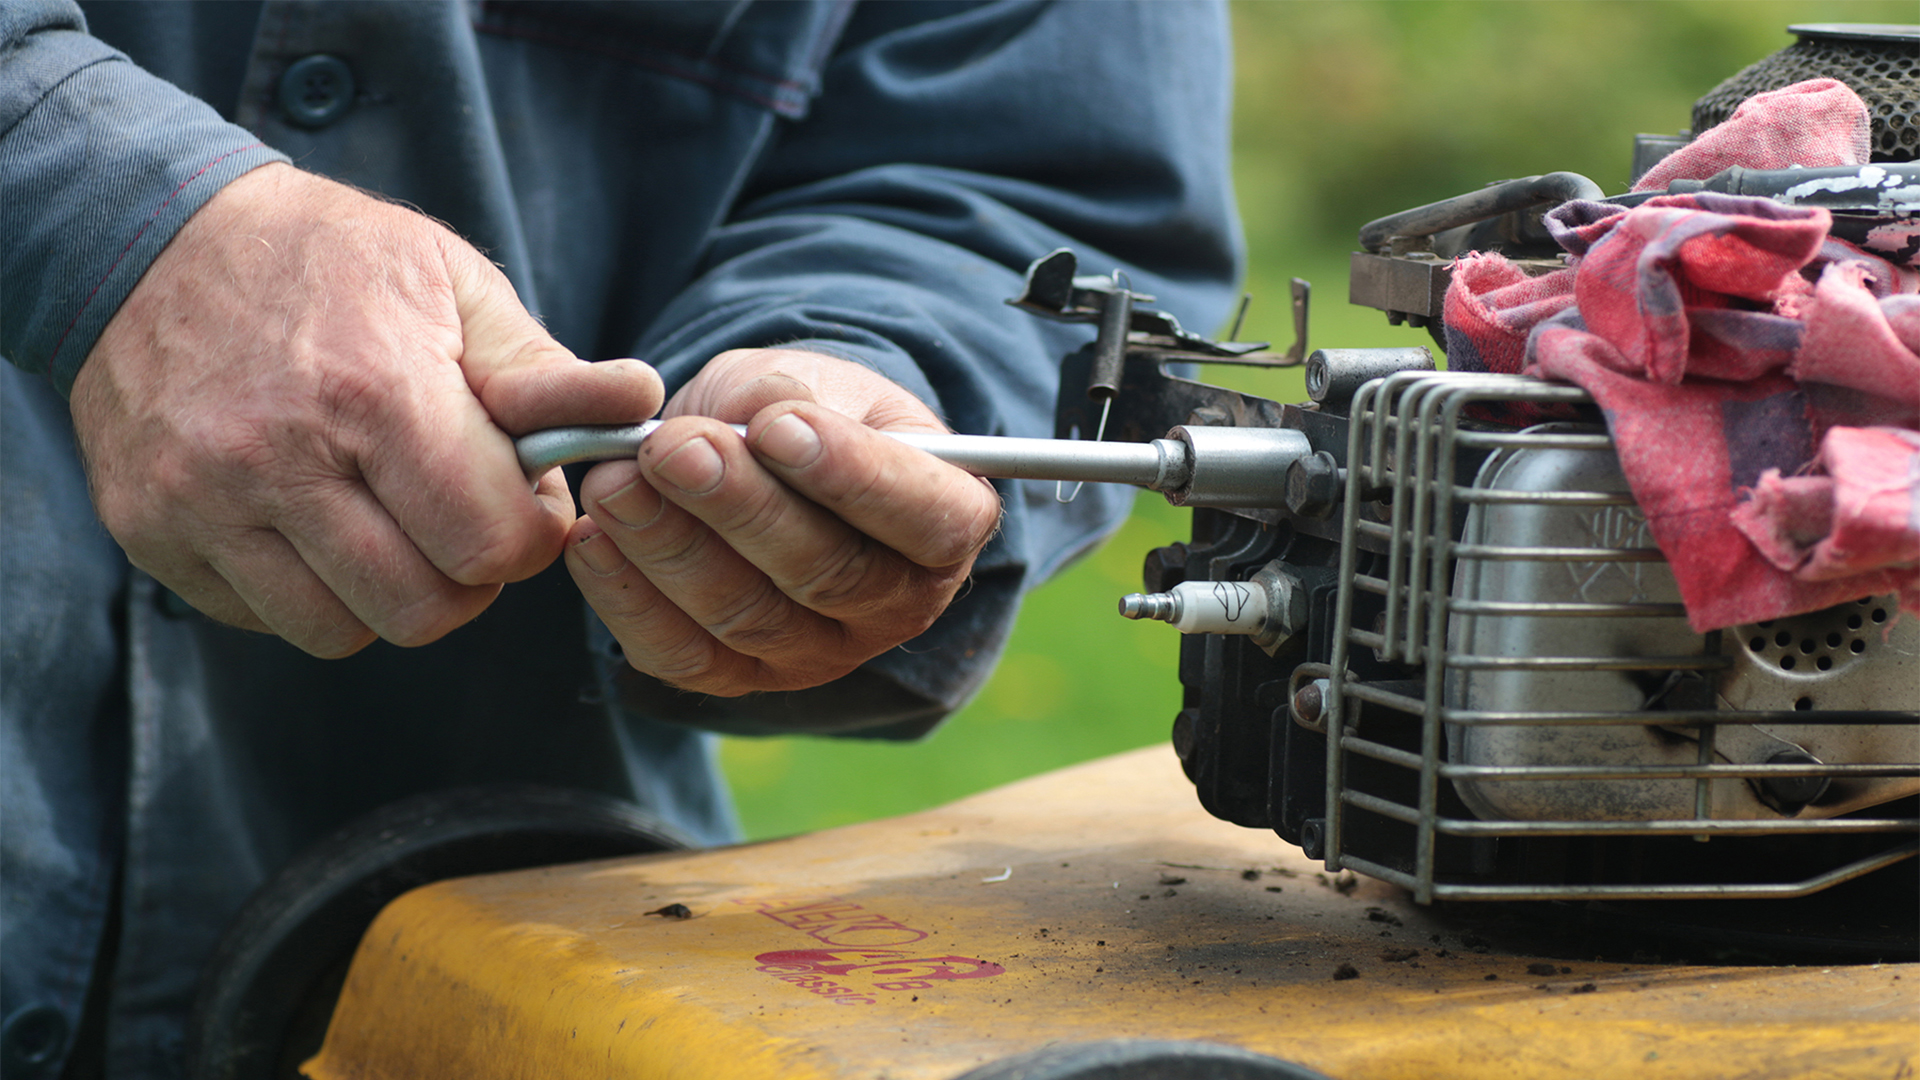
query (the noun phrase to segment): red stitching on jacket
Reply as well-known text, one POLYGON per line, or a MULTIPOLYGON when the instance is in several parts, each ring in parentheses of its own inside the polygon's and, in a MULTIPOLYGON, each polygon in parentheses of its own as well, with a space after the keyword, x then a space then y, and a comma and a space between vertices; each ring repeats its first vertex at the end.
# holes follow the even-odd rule
POLYGON ((264 142, 258 142, 226 152, 209 162, 191 176, 182 181, 156 208, 139 228, 83 302, 58 340, 49 357, 46 374, 52 377, 58 356, 66 339, 99 291, 151 225, 185 188, 221 162, 236 154, 264 147, 264 142))

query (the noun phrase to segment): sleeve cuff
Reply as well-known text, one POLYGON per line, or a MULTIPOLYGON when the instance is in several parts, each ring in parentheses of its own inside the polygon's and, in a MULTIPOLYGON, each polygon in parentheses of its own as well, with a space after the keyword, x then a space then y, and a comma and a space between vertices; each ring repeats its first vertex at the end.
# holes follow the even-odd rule
POLYGON ((107 322, 181 226, 226 184, 259 165, 288 160, 244 129, 226 122, 210 107, 132 64, 97 40, 71 31, 39 34, 28 48, 33 71, 68 70, 0 139, 0 234, 10 239, 0 257, 1 353, 21 368, 47 375, 64 395, 107 322))

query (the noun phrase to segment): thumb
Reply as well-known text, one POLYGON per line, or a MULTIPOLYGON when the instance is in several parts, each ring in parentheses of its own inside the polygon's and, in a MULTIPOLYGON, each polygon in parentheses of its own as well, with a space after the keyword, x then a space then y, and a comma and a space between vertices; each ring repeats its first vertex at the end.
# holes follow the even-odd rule
POLYGON ((653 416, 665 396, 660 378, 649 365, 632 358, 589 364, 558 343, 522 304, 503 273, 468 245, 449 235, 446 244, 447 267, 463 335, 462 369, 469 386, 497 426, 514 435, 562 425, 632 423, 653 416))

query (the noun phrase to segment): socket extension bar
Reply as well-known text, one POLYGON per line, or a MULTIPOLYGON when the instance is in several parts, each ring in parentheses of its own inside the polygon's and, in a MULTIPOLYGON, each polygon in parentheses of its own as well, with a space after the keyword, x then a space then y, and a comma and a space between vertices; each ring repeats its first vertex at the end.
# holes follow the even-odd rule
MULTIPOLYGON (((1166 438, 1140 443, 888 431, 884 434, 978 476, 987 478, 1125 483, 1161 493, 1174 505, 1198 507, 1272 507, 1284 505, 1287 473, 1291 464, 1313 452, 1304 433, 1286 428, 1180 426, 1172 429, 1166 438)), ((515 441, 519 460, 528 477, 538 477, 558 465, 632 457, 661 422, 656 420, 633 425, 557 428, 532 433, 515 441)), ((732 426, 744 439, 745 427, 732 426)))

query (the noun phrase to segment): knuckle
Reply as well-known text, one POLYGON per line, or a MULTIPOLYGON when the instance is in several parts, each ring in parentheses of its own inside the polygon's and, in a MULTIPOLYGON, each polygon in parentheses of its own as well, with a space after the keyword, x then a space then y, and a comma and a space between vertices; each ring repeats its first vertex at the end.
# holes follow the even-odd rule
POLYGON ((337 430, 363 428, 379 418, 391 415, 395 409, 411 403, 406 394, 398 392, 391 378, 383 378, 384 365, 358 363, 331 363, 317 366, 315 396, 337 430))
POLYGON ((894 594, 892 602, 866 624, 866 638, 876 652, 915 638, 929 629, 945 611, 969 576, 969 565, 937 569, 911 568, 894 594))
POLYGON ((917 637, 932 627, 951 601, 965 575, 953 577, 942 575, 936 578, 916 574, 917 581, 902 591, 905 599, 890 610, 888 619, 874 623, 872 636, 884 649, 917 637))
POLYGON ((843 516, 863 516, 874 513, 888 513, 892 508, 904 478, 901 471, 885 468, 877 461, 859 457, 858 466, 841 475, 835 489, 828 492, 834 503, 842 509, 843 516))
POLYGON ((764 661, 757 663, 751 680, 757 690, 768 692, 800 690, 822 685, 842 677, 857 668, 861 659, 840 659, 815 662, 799 667, 773 664, 764 661))
POLYGON ((754 486, 742 492, 729 503, 713 523, 714 527, 724 532, 735 545, 760 545, 770 537, 776 537, 793 526, 793 516, 786 492, 779 488, 754 486))
POLYGON ((877 545, 864 535, 855 534, 822 556, 798 576, 788 590, 795 602, 815 611, 834 612, 883 600, 897 585, 897 569, 876 549, 877 545))
POLYGON ((429 644, 443 636, 446 631, 431 621, 408 619, 387 622, 381 637, 393 644, 405 648, 415 648, 429 644))
POLYGON ((629 652, 630 661, 635 668, 677 689, 730 696, 745 692, 746 688, 733 689, 729 693, 729 681, 720 675, 720 646, 712 637, 694 627, 675 640, 663 644, 657 643, 645 652, 644 661, 629 652))
POLYGON ((755 657, 807 655, 813 652, 819 639, 820 628, 810 625, 811 620, 798 618, 794 602, 768 579, 763 578, 751 588, 744 590, 729 604, 715 612, 706 627, 714 637, 736 651, 755 657))
POLYGON ((969 523, 958 523, 953 527, 933 530, 925 538, 917 553, 917 561, 927 569, 968 568, 991 534, 991 529, 976 529, 969 523))
POLYGON ((130 488, 124 485, 102 482, 96 478, 92 492, 96 515, 108 532, 138 564, 144 552, 153 545, 162 503, 136 496, 130 488))
POLYGON ((102 523, 116 538, 137 544, 150 539, 166 540, 166 533, 188 520, 261 512, 261 507, 234 506, 248 501, 250 492, 261 490, 255 478, 283 473, 284 454, 272 441, 271 433, 250 424, 202 425, 151 445, 142 459, 117 461, 112 467, 94 468, 90 478, 93 500, 102 523))
POLYGON ((507 368, 547 368, 558 367, 569 369, 585 366, 584 362, 533 323, 527 336, 514 346, 508 356, 506 364, 507 368))
POLYGON ((437 590, 398 609, 378 622, 379 636, 396 645, 409 648, 422 646, 438 640, 467 622, 492 600, 494 589, 454 589, 437 590))
POLYGON ((202 515, 207 512, 209 496, 236 501, 238 512, 249 517, 271 512, 291 494, 308 492, 316 475, 324 472, 323 458, 302 457, 302 449, 317 451, 299 430, 274 429, 262 423, 206 433, 204 437, 188 440, 178 453, 158 456, 155 462, 156 491, 164 498, 198 504, 202 515))
POLYGON ((712 357, 702 369, 703 373, 711 369, 713 374, 710 378, 726 374, 735 366, 755 361, 770 350, 755 348, 737 348, 723 351, 712 357))
POLYGON ((357 628, 341 627, 320 630, 299 639, 289 637, 299 648, 320 659, 340 659, 356 654, 379 638, 373 631, 362 626, 357 628))
POLYGON ((188 603, 214 621, 240 629, 263 633, 273 633, 271 627, 240 599, 230 592, 225 595, 209 595, 204 593, 189 596, 184 593, 179 593, 188 603))
POLYGON ((629 667, 678 689, 696 692, 714 692, 720 681, 714 676, 725 660, 724 649, 707 631, 666 600, 642 574, 631 583, 590 590, 590 603, 614 636, 629 667))
POLYGON ((997 492, 989 486, 969 477, 963 482, 948 485, 937 499, 938 513, 928 521, 914 561, 931 568, 968 567, 999 527, 1003 511, 997 492))
POLYGON ((486 585, 518 580, 550 562, 563 538, 557 529, 543 529, 532 521, 494 521, 461 536, 442 570, 448 577, 462 585, 486 585))
POLYGON ((665 513, 649 527, 645 551, 628 551, 629 559, 645 570, 649 577, 659 580, 668 580, 696 575, 713 556, 717 538, 710 530, 690 519, 677 515, 670 517, 665 513))
POLYGON ((290 605, 270 602, 263 607, 266 623, 272 631, 309 654, 322 659, 338 659, 354 654, 378 639, 378 634, 338 603, 296 603, 290 605))

